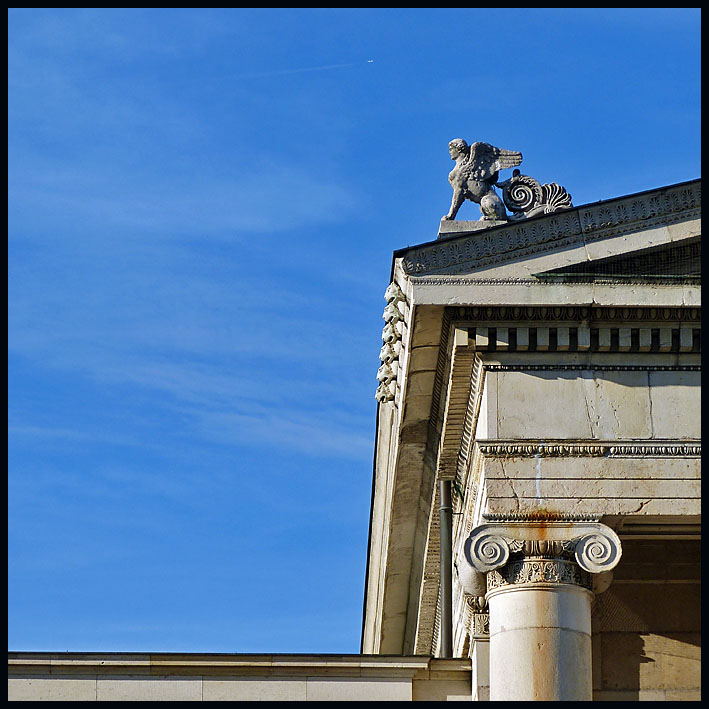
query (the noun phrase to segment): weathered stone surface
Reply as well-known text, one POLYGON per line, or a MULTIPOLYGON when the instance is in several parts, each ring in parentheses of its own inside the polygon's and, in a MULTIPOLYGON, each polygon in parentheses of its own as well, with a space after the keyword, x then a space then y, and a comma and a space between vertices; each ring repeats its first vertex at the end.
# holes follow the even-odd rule
POLYGON ((467 680, 434 680, 422 681, 414 679, 412 690, 412 697, 413 701, 471 701, 471 683, 467 680))
POLYGON ((203 696, 203 701, 306 701, 306 679, 300 678, 245 678, 221 679, 205 678, 202 688, 203 696))
POLYGON ((96 677, 90 677, 80 678, 76 677, 10 677, 8 681, 8 701, 96 701, 96 677))
POLYGON ((97 677, 96 684, 96 701, 202 701, 202 677, 189 678, 183 677, 164 676, 162 677, 142 677, 138 678, 126 677, 119 678, 113 677, 109 678, 97 677))
POLYGON ((308 678, 306 689, 308 701, 412 701, 412 680, 398 679, 383 679, 379 680, 356 678, 348 680, 333 678, 308 678))
POLYGON ((147 661, 139 655, 126 654, 121 656, 94 654, 68 653, 59 657, 55 666, 49 653, 9 653, 9 700, 14 701, 153 701, 390 701, 470 699, 470 660, 439 660, 428 657, 360 655, 253 655, 159 654, 147 656, 147 661), (28 666, 43 674, 27 675, 28 666))
MULTIPOLYGON (((501 438, 543 439, 602 439, 700 438, 700 372, 684 371, 652 371, 650 364, 647 370, 631 371, 571 370, 496 372, 498 421, 497 436, 501 438), (564 402, 563 406, 548 407, 543 404, 551 399, 564 402)), ((486 384, 491 386, 492 376, 486 384)))
POLYGON ((695 689, 701 686, 701 658, 699 633, 669 636, 652 633, 603 633, 602 638, 602 688, 611 690, 624 689, 644 690, 695 689))
POLYGON ((582 701, 591 699, 591 592, 571 586, 561 586, 560 588, 517 591, 504 590, 489 594, 490 618, 490 699, 514 701, 582 701))

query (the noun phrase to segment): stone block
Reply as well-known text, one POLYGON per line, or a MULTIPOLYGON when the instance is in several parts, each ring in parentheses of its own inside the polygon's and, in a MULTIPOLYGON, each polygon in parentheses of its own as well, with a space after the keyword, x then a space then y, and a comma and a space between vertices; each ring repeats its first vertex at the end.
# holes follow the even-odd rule
POLYGON ((565 438, 609 440, 626 439, 700 439, 700 372, 684 371, 570 371, 552 370, 529 372, 497 372, 498 437, 508 439, 522 438, 555 439, 565 438))
POLYGON ((665 697, 667 701, 701 701, 701 688, 696 688, 694 689, 674 689, 665 691, 665 697))
POLYGON ((488 372, 485 376, 485 383, 483 388, 475 436, 479 439, 498 438, 498 425, 497 394, 498 372, 488 372))
POLYGON ((536 330, 536 345, 537 351, 545 351, 549 349, 549 327, 537 327, 536 330))
POLYGON ((604 328, 599 328, 598 333, 598 351, 609 351, 611 344, 611 332, 610 328, 604 328))
POLYGON ((204 678, 203 683, 203 701, 306 701, 306 679, 302 677, 282 678, 278 677, 257 679, 245 677, 230 679, 216 679, 204 678))
POLYGON ((631 328, 619 328, 619 337, 618 350, 622 352, 626 352, 630 350, 631 346, 631 328))
POLYGON ((672 499, 679 491, 683 497, 700 499, 701 495, 701 482, 697 480, 669 481, 661 480, 624 480, 620 479, 582 480, 550 480, 541 478, 531 480, 486 480, 488 498, 512 497, 543 500, 550 499, 574 499, 578 498, 603 500, 609 498, 644 500, 651 499, 672 499))
POLYGON ((668 232, 672 241, 675 242, 699 236, 701 236, 701 219, 691 219, 689 220, 669 224, 667 227, 668 232))
MULTIPOLYGON (((643 481, 699 481, 701 476, 701 462, 699 458, 692 459, 670 458, 659 460, 653 457, 610 458, 603 455, 588 457, 581 454, 569 456, 526 457, 486 458, 484 464, 486 481, 497 479, 558 481, 561 486, 572 484, 575 481, 600 481, 613 480, 627 482, 632 480, 643 481)), ((674 491, 673 497, 682 489, 678 487, 674 491)))
POLYGON ((586 250, 589 260, 596 260, 626 253, 667 243, 671 241, 670 232, 666 226, 659 226, 652 228, 646 228, 621 237, 611 239, 591 240, 586 242, 586 250))
POLYGON ((650 393, 652 400, 652 416, 653 438, 692 438, 701 439, 701 371, 651 371, 649 375, 650 393))
POLYGON ((101 701, 202 701, 202 677, 166 676, 140 677, 105 677, 99 676, 96 681, 96 700, 101 701))
POLYGON ((438 345, 441 338, 442 321, 444 309, 443 305, 431 305, 426 307, 418 306, 415 312, 415 322, 413 332, 411 338, 411 348, 429 345, 429 346, 438 345))
POLYGON ((429 370, 414 372, 409 372, 406 383, 407 397, 407 404, 409 397, 415 397, 423 395, 430 397, 433 390, 433 386, 435 378, 435 371, 429 370))
POLYGON ((424 371, 435 371, 437 366, 439 348, 436 346, 422 346, 412 349, 409 358, 408 368, 409 372, 424 371))
POLYGON ((317 677, 307 677, 306 696, 307 701, 412 701, 412 679, 372 679, 354 678, 350 679, 317 677))
POLYGON ((679 352, 690 352, 693 347, 693 328, 690 326, 680 326, 680 343, 679 352))
POLYGON ((566 437, 591 438, 592 434, 582 390, 578 382, 577 372, 542 371, 532 372, 497 372, 497 437, 509 439, 520 438, 562 438, 566 437), (554 401, 564 401, 564 406, 549 405, 554 401))
POLYGON ((473 700, 482 701, 489 701, 490 668, 489 665, 489 639, 483 640, 473 640, 473 645, 471 655, 472 670, 471 677, 473 700))
POLYGON ((647 328, 639 328, 639 352, 648 352, 651 350, 652 338, 652 334, 651 329, 647 328))
MULTIPOLYGON (((665 690, 670 689, 698 689, 701 684, 701 671, 700 648, 696 645, 675 638, 649 633, 603 633, 602 638, 602 657, 603 689, 665 690)), ((697 643, 700 637, 696 634, 697 643)))
POLYGON ((701 596, 699 584, 693 583, 669 584, 649 584, 640 582, 612 584, 606 592, 597 596, 599 632, 616 632, 655 633, 676 637, 678 633, 688 633, 685 639, 689 642, 701 626, 701 596))
POLYGON ((412 695, 413 701, 471 701, 471 689, 470 682, 463 680, 413 680, 412 695))
POLYGON ((547 512, 561 514, 582 514, 616 516, 635 515, 652 516, 656 515, 689 516, 701 516, 701 499, 675 498, 669 501, 665 499, 644 500, 630 499, 612 499, 604 500, 580 498, 546 498, 541 501, 537 499, 521 499, 512 497, 498 498, 486 497, 483 509, 485 514, 506 514, 531 513, 543 509, 547 512))
POLYGON ((8 701, 96 701, 96 677, 78 677, 66 678, 53 676, 51 677, 9 677, 8 682, 8 701))
POLYGON ((467 347, 469 343, 469 334, 467 328, 455 328, 454 333, 454 347, 467 347))

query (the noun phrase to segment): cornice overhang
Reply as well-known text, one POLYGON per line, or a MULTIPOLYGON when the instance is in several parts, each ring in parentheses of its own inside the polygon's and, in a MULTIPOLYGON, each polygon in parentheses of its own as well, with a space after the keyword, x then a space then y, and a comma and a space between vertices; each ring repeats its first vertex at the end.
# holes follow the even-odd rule
POLYGON ((701 214, 701 178, 635 194, 588 204, 562 211, 482 229, 459 233, 394 252, 394 262, 400 258, 404 273, 408 276, 466 273, 561 248, 565 248, 699 218, 701 214))

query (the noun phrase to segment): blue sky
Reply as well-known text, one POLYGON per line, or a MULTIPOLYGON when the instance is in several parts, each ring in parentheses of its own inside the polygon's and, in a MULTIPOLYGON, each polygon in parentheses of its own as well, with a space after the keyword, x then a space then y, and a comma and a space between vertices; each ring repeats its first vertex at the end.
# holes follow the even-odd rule
MULTIPOLYGON (((448 142, 457 136, 523 152, 523 173, 565 185, 577 205, 700 177, 700 10, 289 9, 9 10, 9 646, 12 650, 282 652, 359 652, 383 301, 394 250, 433 239, 450 202, 448 142)), ((466 203, 457 218, 478 219, 478 206, 466 203)))

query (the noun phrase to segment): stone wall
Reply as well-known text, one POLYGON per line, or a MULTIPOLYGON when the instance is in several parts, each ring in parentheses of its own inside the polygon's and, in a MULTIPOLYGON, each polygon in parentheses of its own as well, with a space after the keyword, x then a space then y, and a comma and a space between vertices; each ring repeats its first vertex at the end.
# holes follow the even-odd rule
POLYGON ((230 701, 434 701, 471 700, 470 660, 444 660, 431 658, 353 655, 256 655, 210 654, 26 653, 9 653, 9 701, 230 701))
POLYGON ((593 696, 596 701, 671 700, 699 700, 701 696, 700 542, 688 540, 664 541, 625 539, 623 545, 623 558, 614 572, 614 579, 609 589, 596 597, 593 615, 593 696))

